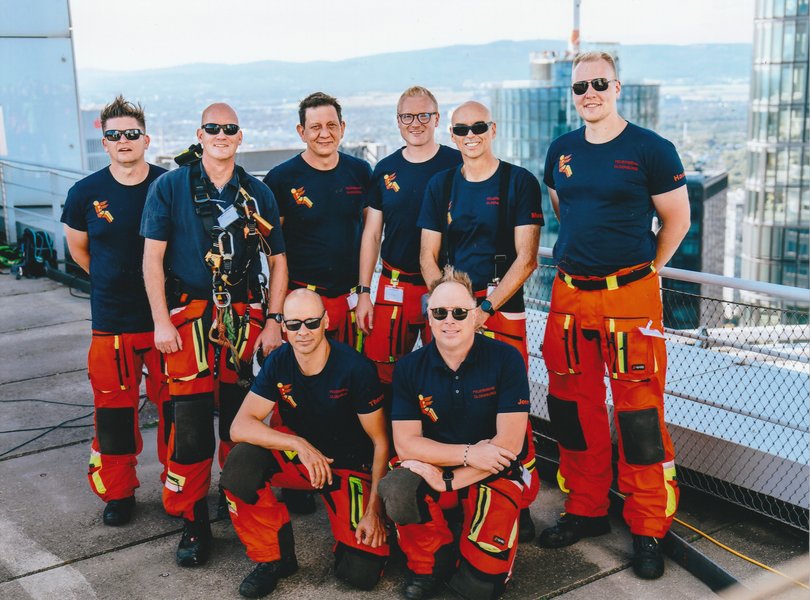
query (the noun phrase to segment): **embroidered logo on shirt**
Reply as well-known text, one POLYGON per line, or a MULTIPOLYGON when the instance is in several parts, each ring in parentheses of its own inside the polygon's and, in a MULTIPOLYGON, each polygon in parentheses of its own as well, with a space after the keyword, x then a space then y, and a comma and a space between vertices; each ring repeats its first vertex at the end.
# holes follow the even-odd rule
POLYGON ((559 164, 558 168, 559 172, 565 174, 567 178, 570 178, 573 174, 571 166, 569 164, 572 158, 572 155, 560 155, 559 160, 559 164))
POLYGON ((347 195, 361 195, 363 192, 363 187, 361 186, 347 186, 343 189, 347 195))
POLYGON ((639 171, 639 165, 636 161, 616 159, 614 162, 614 169, 618 169, 635 171, 639 171))
POLYGON ((422 413, 426 415, 434 423, 438 421, 438 417, 435 412, 431 407, 432 403, 432 396, 428 396, 426 397, 421 394, 418 395, 420 409, 422 413))
POLYGON ((114 219, 112 215, 108 210, 108 201, 105 200, 100 202, 98 201, 93 201, 94 208, 98 218, 103 218, 110 224, 114 219))
POLYGON ((494 197, 486 197, 485 202, 486 200, 486 205, 491 206, 498 206, 500 202, 500 198, 496 196, 494 197))
POLYGON ((329 390, 329 399, 339 399, 347 396, 349 392, 348 388, 338 388, 340 389, 329 390))
POLYGON ((489 386, 484 388, 472 390, 472 394, 474 399, 479 399, 493 396, 497 395, 497 390, 495 386, 489 386))
POLYGON ((297 408, 297 404, 294 400, 291 394, 292 388, 292 384, 283 384, 279 382, 277 385, 281 398, 294 408, 297 408))
POLYGON ((292 196, 296 203, 300 205, 304 205, 308 208, 312 208, 313 203, 305 194, 305 189, 303 186, 299 188, 292 188, 291 191, 292 196))
POLYGON ((383 178, 386 189, 392 190, 397 193, 400 189, 400 187, 395 181, 396 177, 396 173, 389 174, 384 174, 383 178))

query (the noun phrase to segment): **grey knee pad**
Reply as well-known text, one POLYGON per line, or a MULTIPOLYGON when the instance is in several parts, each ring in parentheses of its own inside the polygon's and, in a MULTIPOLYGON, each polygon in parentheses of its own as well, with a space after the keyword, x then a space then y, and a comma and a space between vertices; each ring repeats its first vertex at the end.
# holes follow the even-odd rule
POLYGON ((378 492, 384 504, 388 517, 398 524, 402 525, 423 523, 429 520, 429 513, 424 498, 429 489, 426 483, 422 477, 406 468, 397 468, 388 472, 380 481, 378 485, 378 492))
POLYGON ((253 504, 258 501, 258 493, 274 473, 278 471, 278 465, 270 450, 243 442, 236 445, 228 455, 220 477, 220 485, 229 492, 246 503, 253 504))
POLYGON ((380 556, 350 548, 338 542, 335 552, 335 574, 338 579, 357 589, 368 591, 374 588, 382 575, 383 568, 386 562, 386 557, 380 556))
POLYGON ((446 584, 457 594, 467 600, 493 600, 499 597, 504 591, 506 574, 500 575, 492 575, 486 574, 472 567, 466 560, 462 559, 457 570, 446 584))
POLYGON ((194 464, 212 458, 214 453, 215 445, 215 439, 213 425, 213 393, 202 393, 186 396, 177 396, 173 397, 174 411, 174 425, 175 429, 173 458, 178 464, 194 464))
POLYGON ((618 412, 617 416, 622 442, 622 446, 627 463, 637 465, 650 465, 663 461, 665 457, 662 436, 659 422, 658 411, 655 407, 639 410, 618 412))

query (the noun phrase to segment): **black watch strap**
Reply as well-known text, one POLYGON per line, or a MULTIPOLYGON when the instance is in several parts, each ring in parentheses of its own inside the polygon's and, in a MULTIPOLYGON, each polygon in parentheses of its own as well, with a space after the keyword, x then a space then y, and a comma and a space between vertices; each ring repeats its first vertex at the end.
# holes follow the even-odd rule
POLYGON ((448 492, 452 492, 454 487, 452 487, 454 476, 454 470, 448 470, 443 472, 442 478, 445 483, 447 493, 448 492))
POLYGON ((283 314, 281 313, 268 313, 267 315, 267 319, 276 321, 279 324, 283 322, 283 314))

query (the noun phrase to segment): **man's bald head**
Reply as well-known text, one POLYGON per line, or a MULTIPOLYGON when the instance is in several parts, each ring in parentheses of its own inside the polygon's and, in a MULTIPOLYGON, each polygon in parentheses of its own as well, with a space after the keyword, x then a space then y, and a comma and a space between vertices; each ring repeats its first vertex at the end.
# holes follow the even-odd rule
POLYGON ((304 288, 294 290, 288 294, 285 300, 283 308, 283 312, 285 320, 292 319, 303 319, 320 316, 324 311, 324 305, 320 296, 315 291, 304 288))
POLYGON ((212 122, 222 124, 232 123, 235 124, 239 124, 237 112, 229 105, 221 102, 219 103, 214 103, 205 108, 203 111, 201 119, 201 125, 212 122))
POLYGON ((471 124, 480 121, 487 122, 492 120, 491 113, 488 107, 481 103, 476 101, 466 101, 454 110, 451 119, 452 124, 458 123, 471 124))

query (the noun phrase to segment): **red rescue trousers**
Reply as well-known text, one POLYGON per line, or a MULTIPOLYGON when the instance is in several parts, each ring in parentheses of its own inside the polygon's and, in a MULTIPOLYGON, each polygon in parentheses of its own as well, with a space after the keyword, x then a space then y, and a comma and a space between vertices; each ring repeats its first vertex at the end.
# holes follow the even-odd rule
POLYGON ((408 567, 414 574, 434 574, 437 554, 441 555, 440 549, 453 543, 453 535, 449 527, 443 511, 460 505, 463 513, 463 523, 459 540, 459 551, 461 558, 477 572, 480 578, 496 579, 498 584, 504 585, 510 577, 518 545, 518 520, 523 489, 523 482, 501 477, 491 480, 485 480, 457 491, 437 493, 432 491, 424 496, 430 518, 424 523, 404 525, 396 524, 399 544, 406 557, 408 567))
POLYGON ((146 387, 147 398, 157 407, 159 422, 157 438, 158 458, 163 466, 161 479, 165 481, 167 444, 164 407, 168 407, 169 393, 162 367, 161 355, 153 346, 154 332, 128 333, 117 334, 93 330, 88 359, 88 372, 93 392, 95 411, 95 433, 91 448, 88 476, 91 488, 104 502, 130 497, 140 485, 136 475, 137 456, 143 449, 138 417, 140 387, 144 364, 147 368, 146 387))
POLYGON ((548 405, 551 423, 560 447, 559 483, 562 490, 568 493, 565 508, 566 512, 582 516, 601 516, 607 514, 609 488, 612 480, 611 443, 604 379, 606 368, 612 391, 615 423, 619 442, 618 489, 625 495, 624 516, 633 534, 663 538, 668 530, 677 507, 679 492, 676 479, 673 446, 665 424, 663 403, 667 358, 663 335, 662 308, 658 275, 654 271, 634 282, 618 286, 612 276, 622 276, 647 266, 640 265, 618 271, 604 281, 610 283, 610 289, 584 290, 575 287, 579 280, 555 278, 543 345, 543 355, 549 375, 548 405))
POLYGON ((334 295, 322 287, 290 280, 288 293, 296 289, 306 288, 316 292, 321 297, 329 319, 329 327, 326 333, 330 338, 347 344, 359 351, 362 349, 362 338, 357 327, 355 310, 356 304, 356 296, 351 292, 334 295), (349 303, 354 295, 354 305, 350 308, 349 303))
MULTIPOLYGON (((248 557, 255 562, 272 562, 293 554, 292 537, 280 540, 280 531, 289 528, 290 518, 285 504, 276 499, 270 486, 320 492, 326 508, 335 543, 335 550, 340 543, 348 548, 381 557, 389 556, 388 544, 375 548, 357 542, 355 536, 356 529, 367 508, 371 485, 371 475, 367 471, 339 468, 332 468, 333 484, 328 489, 316 490, 311 486, 308 473, 294 451, 263 450, 261 464, 242 465, 238 466, 226 463, 223 480, 228 479, 229 483, 224 486, 233 525, 240 539, 245 546, 248 557), (253 471, 268 477, 257 486, 252 482, 245 485, 244 479, 253 477, 251 473, 241 477, 234 473, 240 468, 244 471, 253 471)), ((235 452, 232 460, 240 459, 240 454, 235 452)), ((290 433, 289 428, 278 428, 290 433)))
POLYGON ((216 308, 208 300, 192 300, 189 304, 171 311, 171 319, 182 341, 182 350, 164 355, 174 413, 169 442, 168 472, 163 491, 164 508, 169 514, 194 520, 193 505, 207 495, 211 479, 211 469, 216 441, 214 430, 214 409, 219 408, 219 462, 222 466, 233 444, 230 440, 230 426, 249 389, 247 382, 238 375, 237 368, 252 374, 252 360, 256 342, 264 326, 265 316, 260 304, 233 303, 233 327, 236 333, 236 358, 230 350, 209 341, 209 330, 216 315, 216 308))
POLYGON ((412 350, 421 332, 422 340, 426 339, 426 322, 422 307, 422 298, 428 291, 419 273, 408 273, 392 267, 383 261, 383 273, 380 277, 374 307, 373 329, 364 342, 365 355, 376 364, 380 381, 384 384, 391 384, 394 366, 397 360, 412 350))

